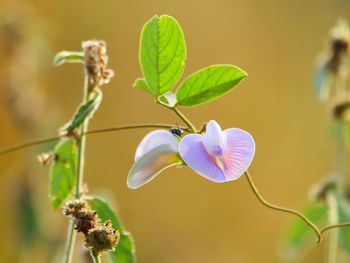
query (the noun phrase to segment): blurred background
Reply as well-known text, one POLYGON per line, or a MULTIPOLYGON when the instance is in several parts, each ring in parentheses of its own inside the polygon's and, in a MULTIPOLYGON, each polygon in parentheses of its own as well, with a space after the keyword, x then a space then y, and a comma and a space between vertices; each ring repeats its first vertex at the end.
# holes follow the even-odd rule
MULTIPOLYGON (((169 14, 178 20, 184 30, 188 53, 184 77, 207 65, 221 63, 235 64, 248 72, 249 76, 237 89, 221 99, 196 108, 182 110, 198 126, 211 119, 217 120, 223 128, 238 127, 250 132, 256 140, 257 152, 250 170, 261 193, 272 202, 293 208, 300 208, 308 196, 311 185, 330 173, 334 167, 335 142, 332 136, 329 114, 325 106, 318 102, 311 83, 316 57, 325 46, 329 31, 339 17, 349 18, 350 2, 346 0, 279 1, 275 0, 228 0, 206 1, 163 0, 133 1, 106 0, 94 1, 87 0, 33 1, 1 0, 0 5, 0 148, 35 138, 52 136, 71 116, 82 97, 83 69, 81 65, 65 65, 56 69, 51 62, 55 53, 61 50, 81 50, 81 41, 89 39, 102 39, 107 41, 111 67, 117 74, 110 84, 104 87, 104 100, 90 125, 90 129, 118 125, 150 122, 181 123, 171 112, 155 104, 149 95, 132 87, 133 80, 142 75, 138 61, 138 51, 140 31, 145 22, 156 14, 169 14)), ((258 202, 244 179, 225 184, 213 184, 187 169, 169 169, 151 183, 135 191, 127 188, 126 178, 133 161, 135 148, 148 130, 135 130, 88 136, 86 178, 91 193, 104 192, 110 196, 126 227, 134 235, 138 263, 280 262, 279 242, 284 228, 292 216, 267 209, 258 202)), ((35 156, 53 145, 45 145, 0 156, 0 262, 60 262, 66 233, 67 221, 60 211, 52 211, 47 195, 48 167, 41 167, 35 156)), ((326 241, 307 252, 300 262, 323 262, 326 241)), ((82 249, 77 249, 75 262, 79 262, 82 249)))

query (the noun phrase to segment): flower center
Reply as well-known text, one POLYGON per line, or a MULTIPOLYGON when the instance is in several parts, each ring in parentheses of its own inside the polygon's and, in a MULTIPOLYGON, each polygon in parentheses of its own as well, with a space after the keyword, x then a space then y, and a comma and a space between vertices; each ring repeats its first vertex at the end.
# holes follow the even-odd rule
POLYGON ((215 156, 214 158, 215 162, 219 168, 223 171, 224 171, 224 164, 220 158, 221 157, 215 156))

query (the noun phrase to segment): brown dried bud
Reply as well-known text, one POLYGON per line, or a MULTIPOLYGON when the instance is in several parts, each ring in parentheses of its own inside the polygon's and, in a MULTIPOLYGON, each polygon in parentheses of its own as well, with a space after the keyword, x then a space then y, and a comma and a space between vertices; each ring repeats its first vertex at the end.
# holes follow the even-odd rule
POLYGON ((91 86, 96 87, 108 83, 114 75, 113 70, 107 68, 108 58, 106 51, 106 42, 99 40, 90 40, 82 43, 82 46, 84 51, 84 55, 86 72, 89 78, 89 82, 91 86))
POLYGON ((112 251, 117 245, 119 241, 120 237, 119 231, 114 230, 112 227, 111 221, 107 220, 104 225, 98 227, 89 232, 85 237, 85 245, 84 243, 85 248, 91 251, 96 255, 100 255, 109 251, 112 251))
POLYGON ((53 152, 48 152, 46 153, 42 153, 37 156, 37 160, 39 161, 41 165, 46 165, 50 163, 57 158, 57 155, 53 152))
POLYGON ((70 201, 68 201, 63 209, 63 211, 64 215, 69 216, 76 217, 80 211, 85 210, 89 208, 88 204, 85 200, 77 199, 76 200, 70 201))
POLYGON ((75 227, 78 233, 79 232, 86 234, 92 229, 96 228, 99 224, 99 219, 96 212, 92 210, 91 209, 85 200, 81 200, 77 200, 71 201, 67 203, 63 211, 64 215, 72 217, 74 221, 75 227))

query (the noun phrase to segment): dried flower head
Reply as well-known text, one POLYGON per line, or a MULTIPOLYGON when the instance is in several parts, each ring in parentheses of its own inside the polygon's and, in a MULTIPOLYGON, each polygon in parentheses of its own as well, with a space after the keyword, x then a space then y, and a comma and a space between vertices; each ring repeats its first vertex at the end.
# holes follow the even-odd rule
POLYGON ((92 210, 87 201, 80 199, 76 199, 78 200, 69 201, 65 206, 63 211, 64 215, 71 217, 74 221, 76 231, 84 233, 85 239, 84 247, 88 250, 95 255, 99 255, 106 252, 113 250, 115 248, 119 241, 120 236, 117 230, 113 229, 111 221, 107 220, 104 224, 101 223, 99 218, 97 212, 92 210))
POLYGON ((114 74, 113 70, 107 68, 108 61, 108 57, 106 51, 106 42, 99 40, 90 40, 82 43, 83 51, 84 49, 84 54, 85 66, 87 74, 89 78, 89 81, 92 86, 99 86, 107 83, 113 78, 114 74))
POLYGON ((116 230, 112 228, 112 226, 111 221, 107 220, 103 225, 96 228, 90 231, 85 237, 85 243, 84 245, 86 249, 91 251, 96 255, 100 255, 109 251, 113 250, 117 245, 119 241, 120 237, 119 231, 116 230))
POLYGON ((95 210, 94 212, 89 206, 85 200, 77 199, 78 200, 69 201, 66 205, 63 211, 64 215, 72 217, 74 221, 75 227, 78 233, 79 232, 86 234, 92 229, 98 227, 100 221, 95 210))

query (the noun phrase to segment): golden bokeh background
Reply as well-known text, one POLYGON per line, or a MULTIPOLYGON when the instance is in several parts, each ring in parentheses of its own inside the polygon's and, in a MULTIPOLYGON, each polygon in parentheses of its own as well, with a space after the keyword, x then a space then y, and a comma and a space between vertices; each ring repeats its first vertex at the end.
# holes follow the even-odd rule
MULTIPOLYGON (((91 0, 29 1, 0 0, 0 20, 14 22, 19 30, 23 32, 19 68, 14 70, 20 77, 22 68, 30 75, 20 81, 24 96, 23 112, 27 112, 25 101, 33 99, 28 89, 38 85, 44 106, 38 107, 40 118, 29 125, 19 124, 5 95, 6 73, 13 57, 7 53, 6 40, 1 39, 0 126, 0 146, 6 146, 30 139, 55 135, 58 128, 70 118, 82 96, 83 74, 81 65, 64 65, 58 68, 51 66, 52 56, 60 50, 80 50, 82 40, 103 39, 107 42, 111 66, 117 74, 110 84, 104 87, 104 99, 89 128, 96 128, 126 124, 157 122, 181 124, 173 113, 155 104, 149 95, 132 87, 133 80, 142 75, 138 61, 139 36, 143 24, 155 14, 168 14, 175 17, 182 26, 187 43, 188 55, 184 77, 206 65, 222 63, 235 64, 248 72, 249 76, 238 88, 219 100, 194 108, 182 110, 198 126, 211 119, 217 120, 223 128, 238 127, 248 131, 254 136, 257 146, 256 156, 250 169, 256 183, 263 195, 272 202, 298 209, 307 198, 310 186, 332 172, 334 165, 334 140, 326 107, 318 102, 311 85, 316 56, 324 48, 328 33, 339 17, 349 18, 350 2, 346 0, 279 1, 275 0, 219 0, 215 1, 181 0, 151 0, 145 1, 91 0)), ((105 192, 110 195, 127 229, 133 234, 139 263, 145 263, 278 262, 278 245, 283 229, 292 216, 269 210, 257 201, 244 178, 227 184, 213 184, 186 168, 167 170, 155 180, 136 191, 126 188, 126 177, 132 164, 136 145, 149 130, 136 130, 88 136, 85 180, 88 184, 90 193, 105 192)), ((55 239, 57 248, 63 245, 67 221, 60 211, 52 211, 47 197, 48 167, 41 168, 35 157, 44 148, 37 147, 0 157, 0 262, 44 262, 48 252, 39 243, 23 251, 19 243, 16 208, 14 204, 23 183, 20 170, 23 165, 30 171, 30 188, 35 190, 34 198, 44 240, 55 239)), ((324 262, 324 242, 311 250, 302 261, 309 263, 324 262)), ((58 263, 63 251, 59 249, 54 257, 58 263)), ((79 262, 79 251, 74 262, 79 262)))

